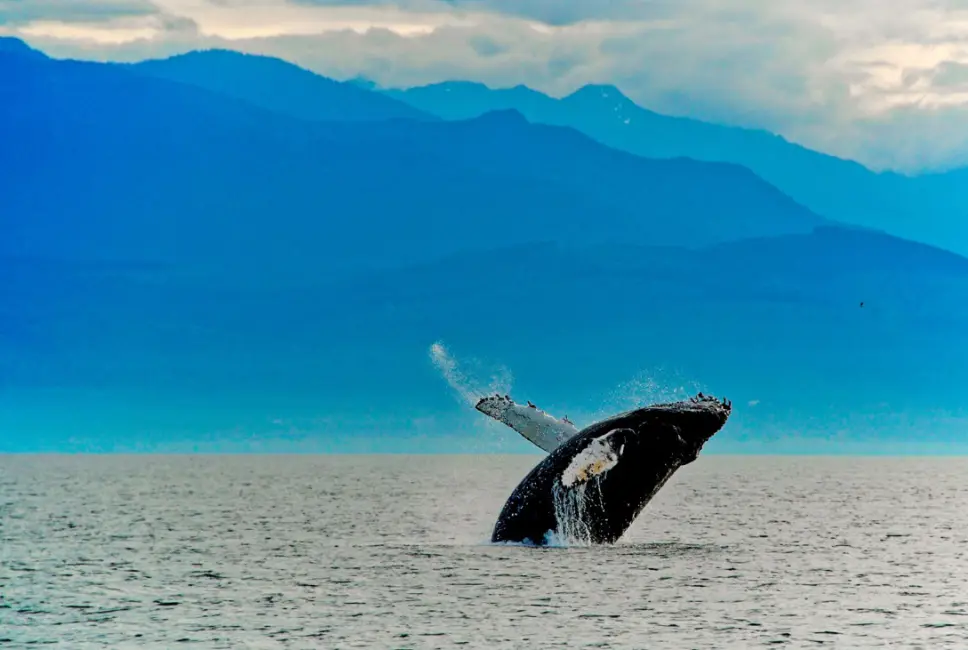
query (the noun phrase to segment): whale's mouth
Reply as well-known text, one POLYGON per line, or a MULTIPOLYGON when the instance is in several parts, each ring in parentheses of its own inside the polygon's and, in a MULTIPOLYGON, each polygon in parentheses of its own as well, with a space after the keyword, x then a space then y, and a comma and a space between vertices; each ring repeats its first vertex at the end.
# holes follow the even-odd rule
POLYGON ((618 465, 624 450, 623 434, 631 430, 625 429, 614 429, 606 434, 592 440, 587 447, 577 454, 561 474, 560 481, 563 487, 568 488, 584 483, 603 474, 618 465))

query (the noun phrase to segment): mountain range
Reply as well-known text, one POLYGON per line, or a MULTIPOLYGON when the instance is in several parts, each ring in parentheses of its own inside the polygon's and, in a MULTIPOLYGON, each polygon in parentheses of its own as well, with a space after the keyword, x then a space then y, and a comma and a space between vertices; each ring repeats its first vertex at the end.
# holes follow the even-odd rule
POLYGON ((332 80, 277 58, 246 54, 224 50, 210 50, 205 52, 195 51, 161 60, 148 60, 130 66, 138 73, 201 87, 272 110, 308 120, 359 121, 376 121, 394 119, 434 120, 439 119, 408 104, 359 88, 357 84, 332 80))
MULTIPOLYGON (((915 430, 923 444, 953 449, 965 417, 958 391, 968 378, 968 260, 953 252, 908 240, 861 219, 832 218, 797 201, 744 165, 687 158, 649 158, 608 146, 583 129, 539 122, 519 105, 462 117, 405 104, 402 98, 321 77, 281 61, 223 51, 203 52, 133 65, 53 60, 18 41, 0 38, 0 193, 0 449, 194 449, 203 440, 219 449, 248 449, 255 440, 271 440, 283 451, 294 439, 322 438, 328 450, 408 450, 432 440, 437 450, 491 448, 429 362, 426 349, 440 336, 457 351, 512 368, 515 394, 572 417, 595 414, 616 383, 642 374, 655 375, 663 395, 696 388, 733 397, 738 417, 716 446, 726 451, 812 450, 850 443, 873 451, 909 443, 915 430)), ((512 437, 500 439, 511 449, 527 449, 512 437)))
MULTIPOLYGON (((607 148, 572 130, 529 124, 516 113, 504 112, 458 123, 393 119, 377 123, 314 121, 193 84, 171 81, 155 61, 144 75, 125 66, 6 54, 0 61, 6 81, 0 92, 0 135, 9 145, 0 154, 11 171, 0 182, 7 204, 2 223, 8 234, 0 244, 0 251, 10 255, 116 261, 123 259, 176 263, 186 270, 206 270, 251 280, 259 258, 268 262, 269 274, 306 277, 329 270, 413 262, 464 248, 497 246, 554 237, 564 243, 622 241, 676 245, 700 245, 758 235, 806 232, 824 221, 745 169, 732 165, 685 160, 651 161, 607 148)), ((393 101, 350 85, 323 82, 319 103, 359 105, 369 94, 380 111, 393 101)), ((248 65, 255 64, 251 82, 260 89, 266 75, 260 58, 236 55, 232 84, 242 85, 248 65)), ((251 96, 287 96, 283 93, 252 92, 251 96)), ((185 59, 175 58, 175 71, 183 71, 185 59)))
POLYGON ((742 165, 813 211, 834 220, 881 229, 903 237, 948 248, 964 254, 968 252, 968 171, 962 170, 911 177, 891 172, 876 173, 855 162, 811 150, 766 131, 718 125, 693 119, 661 115, 637 105, 613 85, 589 85, 559 100, 523 86, 496 90, 480 83, 457 81, 412 88, 385 90, 385 94, 446 119, 468 119, 496 110, 517 110, 532 122, 573 127, 611 147, 654 159, 686 157, 698 160, 726 162, 742 165))

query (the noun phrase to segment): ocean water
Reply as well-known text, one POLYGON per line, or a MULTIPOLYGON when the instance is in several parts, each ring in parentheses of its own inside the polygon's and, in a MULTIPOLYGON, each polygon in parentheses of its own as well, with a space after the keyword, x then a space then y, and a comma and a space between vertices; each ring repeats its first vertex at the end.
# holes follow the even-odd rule
POLYGON ((676 474, 617 546, 539 549, 486 543, 504 499, 540 456, 183 456, 9 456, 0 458, 0 646, 15 648, 44 644, 67 648, 666 648, 832 647, 837 648, 968 648, 968 459, 916 459, 705 456, 676 474))

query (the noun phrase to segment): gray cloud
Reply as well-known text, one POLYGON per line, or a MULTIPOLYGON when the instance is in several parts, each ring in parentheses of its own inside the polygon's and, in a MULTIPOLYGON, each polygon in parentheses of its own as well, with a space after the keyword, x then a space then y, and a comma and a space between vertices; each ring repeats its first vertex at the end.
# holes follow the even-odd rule
MULTIPOLYGON (((400 0, 396 2, 387 2, 383 0, 289 0, 293 4, 325 7, 390 5, 416 11, 426 11, 445 5, 459 11, 472 12, 481 12, 520 17, 539 21, 549 25, 561 26, 589 20, 653 19, 672 15, 682 11, 683 5, 693 4, 688 0, 677 2, 673 0, 400 0)), ((233 0, 218 0, 223 3, 233 0)))
POLYGON ((61 22, 82 23, 86 22, 91 23, 118 18, 148 16, 158 13, 157 5, 148 0, 0 0, 0 25, 22 25, 38 20, 55 20, 61 22))

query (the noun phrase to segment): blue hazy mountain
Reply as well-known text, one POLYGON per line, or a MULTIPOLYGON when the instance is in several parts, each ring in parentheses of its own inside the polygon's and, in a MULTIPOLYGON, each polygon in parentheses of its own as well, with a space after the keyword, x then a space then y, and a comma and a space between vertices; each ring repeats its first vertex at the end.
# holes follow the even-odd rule
MULTIPOLYGON (((393 100, 393 106, 384 106, 380 101, 390 99, 388 95, 374 92, 375 84, 365 79, 337 82, 278 59, 220 50, 194 52, 161 60, 144 61, 134 66, 139 72, 192 84, 242 99, 266 108, 301 118, 322 121, 356 120, 371 116, 375 119, 409 118, 432 121, 431 113, 411 108, 409 103, 393 100)), ((486 123, 500 130, 495 140, 480 137, 479 123, 473 119, 483 116, 484 112, 467 116, 472 127, 462 130, 414 126, 366 124, 355 130, 357 134, 394 138, 401 129, 406 129, 411 144, 424 138, 428 145, 447 145, 449 155, 472 150, 478 158, 483 152, 474 147, 487 146, 492 154, 497 148, 504 158, 496 168, 491 160, 479 161, 479 166, 503 170, 509 162, 528 174, 546 176, 551 165, 559 169, 581 165, 583 173, 596 173, 597 183, 610 176, 589 159, 601 160, 604 155, 629 162, 633 158, 592 146, 573 134, 566 134, 558 130, 519 128, 519 110, 498 110, 503 115, 494 117, 486 123), (521 146, 517 138, 540 138, 543 157, 538 159, 507 153, 521 146), (573 145, 565 157, 559 157, 550 148, 573 145), (462 139, 459 147, 449 145, 455 137, 462 139)), ((680 169, 666 168, 672 174, 663 174, 662 166, 653 163, 646 181, 661 188, 688 178, 688 172, 693 171, 691 180, 721 183, 714 191, 728 191, 731 185, 742 192, 752 181, 752 175, 745 171, 694 167, 688 161, 678 161, 680 169)), ((734 236, 743 236, 744 216, 762 222, 751 226, 762 235, 773 230, 759 215, 745 214, 729 220, 730 226, 736 229, 734 236)), ((789 199, 760 181, 763 193, 773 195, 779 209, 789 208, 789 199)), ((803 214, 801 218, 811 226, 818 222, 815 216, 803 214)), ((779 231, 789 232, 783 222, 777 224, 779 231)), ((340 123, 333 132, 338 135, 345 127, 340 123)))
MULTIPOLYGON (((830 451, 966 450, 960 437, 967 413, 959 398, 968 376, 968 259, 870 231, 821 228, 810 234, 755 239, 698 249, 634 246, 564 247, 554 244, 533 244, 461 254, 421 264, 292 290, 214 289, 170 280, 176 270, 156 265, 55 263, 38 260, 2 260, 6 396, 21 396, 1 417, 46 431, 51 445, 63 444, 68 434, 55 426, 68 407, 74 426, 104 430, 95 446, 131 448, 122 431, 150 431, 141 442, 149 448, 220 431, 235 449, 258 436, 296 435, 274 420, 300 422, 322 436, 325 449, 392 449, 446 443, 445 449, 495 449, 490 433, 472 430, 478 416, 456 402, 427 359, 427 347, 440 337, 459 355, 508 365, 515 375, 513 393, 580 420, 601 409, 618 383, 645 372, 660 391, 639 396, 651 400, 679 389, 729 395, 736 403, 736 420, 717 446, 719 450, 830 451), (115 407, 98 410, 113 395, 115 407)), ((502 439, 514 450, 528 450, 512 436, 502 439)))
POLYGON ((13 54, 30 57, 41 58, 46 58, 45 54, 32 48, 25 42, 17 38, 0 36, 0 53, 13 54))
POLYGON ((824 221, 746 170, 732 165, 681 160, 655 162, 610 149, 572 130, 530 124, 508 112, 459 123, 394 120, 379 123, 311 122, 188 84, 142 75, 125 66, 4 54, 0 56, 0 135, 5 143, 0 160, 6 172, 0 179, 5 205, 0 221, 7 234, 0 242, 0 253, 49 259, 162 262, 178 265, 185 273, 206 273, 253 282, 297 277, 311 283, 330 270, 419 261, 463 249, 494 247, 548 238, 568 244, 619 241, 645 244, 700 245, 758 235, 805 232, 824 221))
POLYGON ((139 73, 190 84, 246 101, 265 108, 308 120, 365 121, 399 118, 434 120, 438 119, 405 103, 375 92, 371 92, 352 82, 339 82, 319 75, 277 58, 247 54, 226 50, 195 51, 165 59, 145 61, 132 65, 139 73))
POLYGON ((914 177, 888 172, 878 174, 855 162, 813 151, 767 131, 723 126, 692 119, 666 116, 640 107, 613 86, 588 85, 559 100, 523 86, 494 90, 482 84, 469 82, 449 82, 385 93, 447 119, 467 119, 495 110, 516 109, 533 122, 574 127, 605 144, 643 156, 655 158, 689 157, 699 160, 730 162, 743 165, 813 211, 838 221, 884 230, 968 254, 968 186, 964 182, 965 171, 914 177))
POLYGON ((446 160, 459 160, 485 174, 492 170, 571 188, 592 188, 601 205, 611 206, 613 224, 598 222, 592 228, 584 218, 576 224, 560 214, 550 232, 555 239, 574 229, 573 240, 584 241, 585 233, 597 231, 601 235, 612 229, 612 241, 647 241, 654 244, 685 244, 694 246, 755 236, 808 232, 826 221, 796 203, 742 166, 727 164, 706 164, 687 159, 651 160, 602 146, 574 129, 529 123, 518 111, 505 109, 460 122, 433 122, 396 121, 362 125, 330 123, 323 126, 329 138, 360 144, 368 148, 391 146, 446 160), (619 226, 619 218, 628 220, 619 226))

